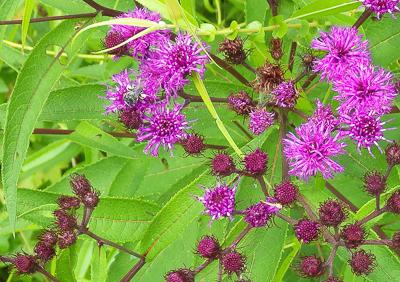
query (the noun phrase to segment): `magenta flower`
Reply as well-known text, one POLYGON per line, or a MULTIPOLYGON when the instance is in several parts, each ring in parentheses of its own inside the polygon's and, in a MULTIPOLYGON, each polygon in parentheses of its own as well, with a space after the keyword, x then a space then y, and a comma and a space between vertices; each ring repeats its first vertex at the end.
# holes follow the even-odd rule
POLYGON ((298 94, 295 88, 293 81, 286 81, 288 82, 283 82, 279 84, 276 88, 272 90, 274 104, 280 107, 287 108, 293 108, 296 103, 298 96, 298 94))
POLYGON ((225 184, 217 184, 217 186, 213 188, 205 188, 205 194, 201 197, 195 197, 205 206, 205 213, 211 216, 212 220, 218 219, 222 217, 229 217, 231 218, 235 209, 235 200, 236 186, 231 188, 225 184))
POLYGON ((339 80, 334 82, 334 90, 340 94, 335 98, 341 102, 339 109, 339 113, 350 113, 354 110, 363 111, 373 111, 376 113, 381 114, 389 112, 391 108, 391 105, 396 96, 397 92, 393 81, 393 77, 391 73, 379 68, 369 65, 360 65, 348 71, 348 73, 339 80))
MULTIPOLYGON (((169 30, 156 30, 132 41, 126 44, 126 48, 130 54, 136 58, 142 58, 147 56, 152 46, 157 47, 161 46, 165 42, 169 40, 169 30)), ((113 25, 108 34, 114 34, 113 38, 115 38, 115 34, 119 34, 118 40, 122 42, 115 41, 121 43, 126 40, 132 37, 145 29, 144 27, 130 26, 126 25, 113 25)), ((135 8, 134 10, 123 14, 117 18, 132 18, 149 20, 157 23, 161 21, 161 18, 159 14, 142 8, 135 8)), ((111 46, 107 46, 108 48, 111 46)))
POLYGON ((342 119, 347 128, 342 130, 342 134, 346 135, 356 142, 358 151, 360 151, 362 147, 366 148, 372 156, 371 147, 375 144, 382 153, 383 152, 378 143, 378 142, 382 140, 389 141, 383 136, 384 131, 392 129, 393 128, 386 129, 382 126, 387 122, 382 122, 379 115, 371 111, 369 112, 355 111, 351 116, 345 115, 342 116, 342 119))
POLYGON ((116 84, 115 88, 111 88, 107 89, 106 95, 106 99, 108 99, 112 104, 106 107, 106 113, 117 112, 128 108, 128 104, 126 102, 125 98, 127 94, 132 90, 136 88, 133 81, 129 77, 130 72, 126 69, 121 72, 112 76, 112 79, 116 84))
POLYGON ((311 47, 318 50, 326 51, 328 53, 321 59, 317 59, 314 65, 314 72, 321 72, 321 77, 322 79, 326 78, 331 81, 341 79, 347 71, 357 65, 368 65, 371 61, 369 52, 368 51, 368 42, 362 40, 362 36, 357 34, 357 30, 354 28, 338 27, 333 26, 330 33, 326 32, 322 32, 319 38, 313 40, 311 47))
POLYGON ((309 121, 317 125, 322 125, 332 130, 338 126, 339 125, 339 121, 335 115, 333 113, 332 109, 330 105, 325 106, 319 101, 321 100, 317 100, 316 103, 317 107, 315 111, 311 117, 310 116, 309 121))
POLYGON ((175 143, 187 136, 185 130, 189 129, 188 123, 184 114, 181 113, 182 105, 175 105, 173 109, 171 109, 164 103, 159 103, 150 108, 148 112, 143 119, 143 125, 138 129, 137 136, 137 141, 141 142, 147 140, 148 142, 144 151, 147 155, 150 151, 153 156, 158 156, 158 150, 160 146, 163 146, 165 150, 169 150, 171 154, 175 143))
POLYGON ((144 85, 144 92, 148 94, 155 94, 162 88, 164 89, 168 98, 176 95, 177 91, 183 88, 190 81, 186 78, 193 72, 196 72, 203 76, 205 70, 205 66, 208 61, 208 56, 202 53, 203 49, 195 42, 193 42, 192 37, 188 34, 179 33, 174 42, 170 41, 166 42, 153 52, 151 54, 147 60, 143 61, 140 67, 141 71, 141 75, 144 85))
POLYGON ((376 14, 379 19, 382 15, 386 13, 392 14, 392 17, 395 12, 399 12, 400 10, 398 6, 400 0, 360 0, 362 1, 364 6, 372 10, 376 14))
POLYGON ((273 124, 274 120, 274 113, 271 113, 262 108, 256 108, 250 112, 249 117, 250 115, 249 127, 252 132, 256 135, 260 135, 262 133, 273 124))
POLYGON ((324 178, 332 178, 334 172, 342 172, 344 168, 330 158, 344 153, 345 144, 341 142, 338 142, 338 134, 334 137, 331 136, 331 130, 322 124, 316 124, 312 122, 308 122, 295 129, 298 136, 297 138, 293 133, 289 133, 284 141, 284 152, 288 160, 291 169, 288 173, 298 176, 306 181, 311 176, 315 176, 319 171, 324 178))
POLYGON ((277 201, 273 198, 267 198, 267 202, 260 202, 249 207, 244 211, 244 215, 245 215, 244 219, 250 226, 255 227, 260 227, 265 226, 268 222, 274 215, 280 211, 281 207, 279 204, 276 204, 277 201))

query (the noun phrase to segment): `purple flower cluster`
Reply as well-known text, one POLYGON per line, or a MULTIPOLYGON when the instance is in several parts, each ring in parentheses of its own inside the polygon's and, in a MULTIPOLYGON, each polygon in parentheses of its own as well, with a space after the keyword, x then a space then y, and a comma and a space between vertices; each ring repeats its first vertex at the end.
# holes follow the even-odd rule
POLYGON ((398 6, 400 2, 400 0, 360 0, 362 1, 364 6, 370 9, 375 13, 379 19, 383 14, 388 13, 392 15, 392 17, 395 12, 400 12, 400 8, 398 6))
MULTIPOLYGON (((105 98, 111 103, 106 107, 106 113, 117 113, 121 122, 130 130, 137 130, 137 141, 148 141, 145 152, 157 157, 159 146, 163 147, 170 152, 176 143, 187 137, 186 131, 189 127, 185 116, 182 112, 182 107, 176 100, 178 91, 182 90, 185 85, 189 83, 188 77, 193 73, 204 74, 206 65, 209 60, 204 50, 208 48, 205 44, 201 46, 189 34, 179 33, 174 38, 168 30, 156 30, 132 40, 133 37, 146 29, 142 27, 116 24, 110 29, 104 41, 106 47, 110 48, 128 40, 130 42, 110 52, 117 58, 123 55, 130 55, 139 61, 138 71, 124 70, 111 78, 116 86, 108 87, 105 98)), ((161 19, 160 14, 141 8, 137 8, 130 12, 123 14, 117 18, 135 18, 159 23, 161 19)))
POLYGON ((368 42, 362 40, 362 36, 358 34, 356 28, 332 27, 331 32, 322 32, 319 38, 312 41, 312 48, 326 52, 323 58, 314 61, 314 71, 320 73, 322 79, 326 78, 332 85, 337 94, 334 98, 339 104, 336 115, 329 106, 324 106, 318 99, 316 110, 306 123, 300 126, 296 131, 298 136, 290 132, 284 142, 284 151, 291 167, 290 173, 305 179, 320 172, 324 178, 331 178, 334 172, 340 172, 344 169, 330 158, 344 153, 344 138, 349 138, 354 141, 359 151, 364 147, 372 155, 372 146, 377 146, 382 153, 378 141, 386 140, 383 133, 391 128, 384 128, 385 123, 381 119, 382 115, 389 113, 398 91, 393 80, 393 74, 372 65, 368 48, 368 42))

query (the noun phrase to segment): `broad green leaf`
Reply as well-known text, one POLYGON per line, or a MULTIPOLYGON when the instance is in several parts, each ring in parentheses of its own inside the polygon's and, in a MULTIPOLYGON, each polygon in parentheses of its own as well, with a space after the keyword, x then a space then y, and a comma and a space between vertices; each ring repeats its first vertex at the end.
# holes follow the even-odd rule
POLYGON ((287 255, 280 265, 277 271, 276 272, 274 277, 272 281, 275 282, 279 282, 283 281, 284 278, 286 273, 292 264, 298 253, 300 251, 301 245, 297 238, 294 238, 291 252, 287 255))
MULTIPOLYGON (((0 4, 0 11, 1 19, 3 20, 7 20, 12 19, 18 8, 21 4, 23 0, 2 0, 0 4)), ((5 26, 0 27, 0 38, 2 39, 4 38, 4 34, 7 27, 7 25, 3 25, 5 26)), ((0 41, 0 51, 5 46, 3 46, 0 41)))
POLYGON ((107 272, 108 264, 107 266, 106 246, 102 247, 95 245, 93 249, 93 254, 91 266, 91 281, 101 282, 105 282, 107 279, 107 272))
POLYGON ((94 148, 108 153, 114 155, 129 158, 137 158, 135 155, 133 150, 121 142, 116 138, 93 125, 87 122, 81 122, 72 134, 70 134, 67 138, 72 141, 82 145, 94 148))
POLYGON ((76 32, 75 27, 81 21, 77 20, 65 21, 49 33, 39 42, 26 61, 18 77, 7 108, 3 147, 2 181, 4 186, 7 208, 9 215, 11 227, 15 225, 16 213, 17 188, 18 176, 24 160, 29 143, 29 138, 44 105, 52 88, 68 65, 76 53, 88 37, 81 37, 72 47, 68 46, 72 38, 76 32), (63 47, 71 55, 67 64, 63 64, 59 62, 58 58, 52 58, 45 54, 49 45, 55 45, 63 47))
MULTIPOLYGON (((105 197, 101 197, 98 205, 92 215, 89 225, 89 229, 96 234, 104 238, 117 242, 129 242, 137 240, 141 238, 145 230, 158 210, 158 206, 150 202, 136 199, 132 199, 105 197)), ((56 201, 60 194, 46 192, 28 189, 19 189, 18 208, 18 216, 37 224, 45 228, 55 220, 51 212, 57 208, 56 201)))
POLYGON ((73 271, 77 261, 76 253, 76 249, 74 246, 63 250, 57 255, 56 270, 55 276, 59 279, 60 282, 72 282, 76 281, 75 276, 73 271))
POLYGON ((95 10, 94 9, 80 0, 70 0, 66 1, 52 0, 40 0, 40 2, 48 6, 56 8, 60 10, 66 14, 76 14, 83 13, 92 12, 95 10))
POLYGON ((246 0, 245 3, 245 18, 247 23, 249 23, 253 21, 258 21, 262 23, 264 23, 265 22, 266 14, 271 12, 269 11, 269 6, 267 1, 265 0, 246 0))
POLYGON ((398 46, 400 46, 400 21, 393 19, 391 16, 387 15, 378 21, 374 21, 370 20, 366 23, 365 30, 366 36, 368 40, 369 44, 369 50, 371 51, 374 62, 376 64, 383 67, 388 67, 392 63, 400 58, 398 50, 398 46))
POLYGON ((21 31, 22 32, 21 39, 22 43, 22 47, 23 49, 26 42, 26 39, 30 23, 30 21, 33 10, 35 3, 35 1, 33 0, 23 0, 25 1, 24 12, 22 20, 21 31))
POLYGON ((15 49, 12 48, 4 44, 0 44, 0 60, 13 69, 14 71, 19 72, 22 65, 25 61, 27 56, 23 54, 15 49))
POLYGON ((318 17, 338 14, 339 13, 350 11, 355 9, 361 5, 361 1, 347 0, 317 0, 309 4, 294 12, 290 19, 287 19, 286 22, 298 19, 305 19, 314 17, 318 17))

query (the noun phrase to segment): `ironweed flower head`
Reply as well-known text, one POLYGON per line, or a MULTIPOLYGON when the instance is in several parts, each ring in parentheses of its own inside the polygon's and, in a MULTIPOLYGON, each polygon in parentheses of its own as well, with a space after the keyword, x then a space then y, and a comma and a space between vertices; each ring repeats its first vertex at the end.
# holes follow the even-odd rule
POLYGON ((231 93, 228 97, 228 103, 229 107, 239 115, 247 116, 252 111, 255 106, 255 102, 252 99, 248 94, 248 93, 244 91, 240 91, 237 93, 231 93))
POLYGON ((211 162, 211 167, 213 175, 220 176, 228 176, 235 172, 236 168, 233 160, 231 156, 224 152, 219 152, 214 155, 214 156, 211 162))
POLYGON ((75 197, 67 196, 62 196, 58 198, 57 202, 60 208, 65 210, 74 209, 78 209, 80 206, 80 202, 79 198, 75 197))
POLYGON ((385 13, 389 13, 393 16, 395 12, 400 12, 400 10, 399 6, 400 0, 360 0, 362 1, 364 6, 370 9, 377 15, 378 19, 382 17, 385 13))
POLYGON ((327 52, 322 59, 316 59, 314 66, 314 72, 321 72, 321 78, 324 79, 326 78, 331 81, 338 80, 349 70, 354 68, 357 65, 369 65, 371 60, 368 50, 368 42, 362 40, 362 36, 358 34, 356 28, 341 27, 333 26, 330 32, 321 32, 320 37, 312 41, 312 48, 319 50, 325 51, 327 52))
POLYGON ((75 217, 64 210, 61 209, 54 211, 54 213, 53 213, 56 219, 56 224, 60 230, 64 230, 64 231, 68 230, 72 230, 77 227, 77 221, 75 217))
POLYGON ((247 208, 244 213, 245 216, 244 219, 250 226, 255 227, 261 227, 266 226, 268 222, 281 208, 276 204, 276 200, 272 198, 267 198, 267 202, 261 202, 253 205, 247 208))
POLYGON ((231 218, 235 209, 235 200, 236 186, 230 187, 225 184, 218 184, 212 188, 205 188, 205 194, 201 197, 195 197, 204 205, 205 209, 204 213, 211 216, 212 220, 216 220, 222 217, 229 217, 231 218))
POLYGON ((57 235, 55 231, 51 230, 45 230, 39 237, 39 241, 44 243, 50 246, 54 246, 57 242, 57 235))
POLYGON ((315 256, 306 256, 301 259, 300 263, 297 268, 301 276, 309 278, 318 277, 322 275, 324 273, 325 269, 324 264, 320 259, 315 256))
POLYGON ((220 262, 223 267, 223 268, 227 274, 231 275, 231 274, 235 273, 239 276, 245 269, 246 259, 242 254, 234 250, 231 250, 223 255, 220 262))
POLYGON ((189 134, 183 139, 180 142, 185 151, 188 155, 199 155, 206 149, 206 145, 204 143, 204 137, 196 133, 193 133, 189 134))
POLYGON ((268 162, 268 155, 259 148, 257 148, 257 149, 250 153, 246 155, 245 155, 244 159, 245 173, 251 176, 255 177, 263 175, 266 171, 268 162))
POLYGON ((37 264, 35 259, 33 256, 22 253, 18 253, 13 260, 13 264, 17 271, 21 274, 30 274, 35 272, 37 264))
POLYGON ((135 130, 139 128, 142 124, 143 120, 142 119, 142 115, 141 111, 136 108, 138 107, 128 107, 120 111, 119 115, 119 119, 122 124, 129 130, 135 130))
POLYGON ((365 241, 366 235, 364 228, 356 223, 352 224, 349 224, 345 226, 342 230, 340 234, 340 236, 343 240, 344 241, 347 248, 356 248, 362 244, 365 241))
POLYGON ((253 84, 255 90, 260 93, 268 93, 284 81, 284 73, 280 65, 276 64, 272 64, 268 62, 265 62, 265 64, 257 69, 257 77, 253 84))
POLYGON ((164 277, 166 282, 194 282, 194 272, 189 269, 182 268, 180 269, 171 271, 166 274, 165 275, 164 277))
POLYGON ((377 171, 369 171, 371 172, 367 172, 364 176, 364 187, 367 192, 368 193, 372 196, 376 196, 381 194, 386 188, 386 180, 385 176, 381 173, 377 171))
POLYGON ((275 114, 267 111, 263 108, 255 108, 250 112, 249 119, 249 127, 252 133, 256 135, 260 135, 261 134, 273 124, 275 119, 275 114))
POLYGON ((303 242, 307 244, 317 239, 319 235, 319 224, 316 222, 306 219, 301 219, 295 226, 295 234, 298 240, 303 242))
POLYGON ((72 174, 70 178, 70 184, 75 195, 79 197, 79 198, 83 197, 86 193, 90 192, 92 188, 92 186, 89 180, 83 175, 77 174, 72 174))
POLYGON ((298 176, 306 181, 311 176, 315 176, 319 171, 325 179, 333 177, 333 173, 342 172, 344 168, 330 158, 344 153, 345 144, 338 141, 338 134, 334 137, 331 136, 331 130, 322 124, 319 125, 312 122, 307 123, 302 125, 296 129, 298 137, 291 133, 288 134, 286 139, 283 140, 284 146, 284 152, 291 168, 289 172, 290 174, 298 176))
POLYGON ((235 65, 242 64, 246 59, 248 55, 248 51, 244 49, 243 44, 243 40, 239 37, 236 38, 232 40, 228 39, 224 39, 219 45, 218 51, 222 53, 223 54, 226 61, 230 63, 235 65))
POLYGON ((36 245, 34 250, 37 257, 38 258, 43 262, 46 262, 50 260, 55 256, 55 252, 54 247, 43 242, 38 242, 36 245))
POLYGON ((342 76, 341 79, 335 81, 333 89, 338 92, 338 95, 334 98, 340 101, 339 112, 346 114, 350 113, 354 110, 367 112, 372 111, 379 114, 388 113, 391 109, 391 105, 397 94, 393 80, 392 74, 380 68, 377 68, 371 65, 364 65, 360 64, 349 70, 347 74, 342 76))
POLYGON ((98 204, 99 200, 99 194, 97 191, 93 190, 91 190, 91 191, 87 193, 83 196, 81 200, 84 206, 91 209, 95 208, 98 204))
POLYGON ((352 269, 353 273, 359 276, 362 275, 367 275, 373 271, 376 266, 376 260, 374 255, 363 250, 359 250, 353 253, 351 258, 349 261, 349 263, 352 269))
POLYGON ((143 119, 143 124, 139 129, 137 133, 137 141, 148 141, 147 145, 144 150, 146 154, 150 152, 152 156, 158 156, 158 151, 160 146, 163 146, 165 150, 170 151, 171 155, 175 144, 180 140, 186 137, 186 133, 185 130, 189 129, 189 126, 185 116, 181 111, 182 109, 182 105, 175 105, 171 110, 168 105, 164 103, 159 103, 151 108, 151 110, 147 113, 143 119))
POLYGON ((219 255, 221 251, 221 247, 217 239, 213 236, 203 236, 199 242, 198 243, 196 251, 197 253, 198 254, 204 258, 217 258, 219 255))
POLYGON ((286 206, 290 205, 296 201, 299 192, 298 191, 298 187, 291 182, 289 181, 285 181, 275 186, 274 191, 274 197, 281 205, 286 206))
POLYGON ((398 190, 394 192, 387 201, 386 206, 387 210, 391 212, 396 214, 400 214, 400 190, 398 190))
POLYGON ((346 211, 340 202, 335 200, 328 200, 321 204, 319 210, 318 209, 320 223, 326 226, 330 226, 335 227, 339 226, 346 218, 347 216, 346 211))
POLYGON ((338 119, 333 113, 332 109, 330 105, 324 106, 319 99, 316 102, 317 107, 313 114, 309 119, 309 121, 317 125, 321 125, 321 124, 325 127, 331 130, 335 129, 339 124, 339 120, 338 119))
MULTIPOLYGON (((126 44, 126 51, 134 57, 137 58, 145 58, 151 50, 151 47, 157 47, 169 40, 170 34, 169 30, 157 30, 149 33, 145 35, 133 40, 126 44)), ((105 41, 107 44, 107 39, 111 46, 107 46, 108 48, 116 46, 120 40, 119 44, 146 29, 143 27, 123 25, 112 25, 111 29, 106 37, 105 41), (111 43, 110 36, 113 36, 116 44, 112 46, 111 43)), ((134 10, 123 14, 117 17, 120 18, 132 18, 145 20, 152 21, 158 23, 162 20, 159 14, 148 10, 143 8, 135 8, 134 10)), ((121 50, 115 55, 118 55, 123 51, 121 50)))
POLYGON ((273 97, 272 99, 274 104, 279 107, 286 108, 293 108, 295 105, 299 96, 297 91, 295 88, 293 81, 288 81, 280 83, 276 88, 275 87, 272 91, 273 97))
POLYGON ((181 90, 190 81, 186 78, 193 72, 203 75, 205 71, 205 66, 209 60, 207 55, 203 54, 203 49, 207 47, 205 43, 202 49, 197 42, 193 41, 192 37, 188 34, 178 33, 175 42, 169 41, 164 43, 157 49, 152 52, 148 59, 142 62, 140 68, 141 72, 140 77, 143 82, 143 87, 145 94, 154 95, 158 92, 160 88, 164 88, 167 98, 169 98, 176 95, 178 90, 181 90))
MULTIPOLYGON (((112 48, 122 43, 127 39, 123 35, 118 32, 112 31, 112 30, 107 33, 107 34, 103 41, 104 46, 107 50, 108 49, 112 48)), ((111 54, 115 56, 115 58, 118 58, 124 55, 128 55, 129 54, 128 49, 126 44, 115 49, 109 51, 109 54, 111 54)))
POLYGON ((58 245, 60 249, 65 249, 69 247, 75 243, 77 239, 77 234, 72 230, 63 230, 58 233, 58 245))
POLYGON ((400 164, 400 147, 398 143, 397 142, 393 142, 387 146, 385 150, 386 158, 388 164, 392 166, 400 164))

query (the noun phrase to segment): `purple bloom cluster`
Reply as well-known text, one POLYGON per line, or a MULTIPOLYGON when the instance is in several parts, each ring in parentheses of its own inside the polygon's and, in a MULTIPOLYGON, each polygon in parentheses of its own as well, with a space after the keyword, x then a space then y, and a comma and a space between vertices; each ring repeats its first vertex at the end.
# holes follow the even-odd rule
POLYGON ((255 108, 249 115, 250 119, 249 123, 249 127, 252 132, 256 135, 260 135, 262 133, 273 124, 275 115, 274 114, 274 113, 269 112, 262 108, 255 108))
POLYGON ((283 82, 278 85, 273 91, 272 89, 273 98, 274 105, 285 108, 290 108, 294 107, 298 97, 298 94, 292 81, 286 81, 288 82, 283 82))
POLYGON ((388 13, 393 15, 396 12, 400 12, 400 7, 399 9, 398 5, 400 2, 400 0, 360 0, 362 1, 364 6, 370 9, 375 13, 379 19, 383 14, 388 13))
MULTIPOLYGON (((173 38, 169 30, 157 30, 137 38, 111 52, 117 57, 124 55, 129 55, 139 60, 139 67, 138 71, 124 70, 111 78, 116 86, 108 87, 105 98, 111 103, 106 108, 106 113, 119 113, 120 121, 130 130, 137 130, 137 141, 148 141, 145 152, 157 157, 159 147, 163 146, 167 150, 171 151, 176 143, 182 141, 187 135, 186 131, 189 127, 185 116, 182 112, 182 106, 176 102, 177 92, 189 83, 188 77, 195 72, 202 76, 205 71, 205 66, 209 61, 207 55, 203 52, 207 47, 206 45, 200 46, 189 34, 179 33, 173 38)), ((112 25, 104 41, 107 48, 113 47, 133 37, 146 28, 126 25, 112 25)), ((142 8, 137 8, 130 12, 122 14, 119 18, 133 18, 151 21, 158 23, 162 20, 159 14, 142 8)))

